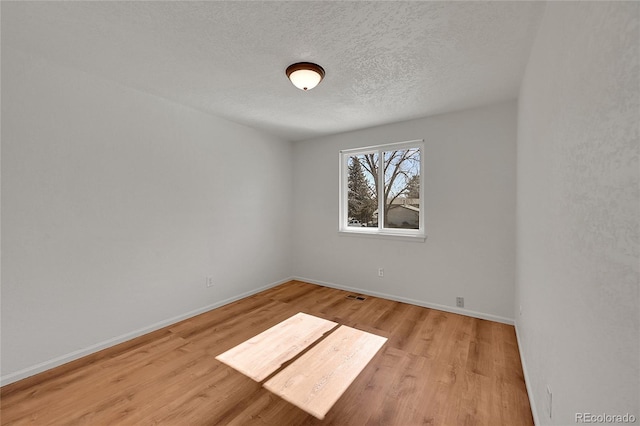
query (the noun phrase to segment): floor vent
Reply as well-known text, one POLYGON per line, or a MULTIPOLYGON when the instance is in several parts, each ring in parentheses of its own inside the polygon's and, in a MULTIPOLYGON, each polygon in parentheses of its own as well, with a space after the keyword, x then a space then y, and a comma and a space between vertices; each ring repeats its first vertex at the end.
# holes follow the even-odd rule
POLYGON ((346 298, 356 300, 362 301, 366 300, 366 297, 359 295, 347 295, 346 298))

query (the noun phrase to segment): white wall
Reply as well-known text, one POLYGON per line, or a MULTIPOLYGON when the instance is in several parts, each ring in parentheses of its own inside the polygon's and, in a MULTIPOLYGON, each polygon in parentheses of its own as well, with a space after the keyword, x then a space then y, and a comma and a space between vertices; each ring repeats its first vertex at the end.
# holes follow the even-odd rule
POLYGON ((40 60, 3 45, 2 64, 2 377, 7 383, 181 317, 289 277, 292 192, 291 145, 257 131, 177 105, 158 98, 40 60), (205 288, 206 275, 214 276, 215 288, 205 288))
POLYGON ((575 412, 618 414, 632 413, 640 421, 640 385, 639 242, 640 238, 639 153, 640 82, 639 55, 639 4, 634 2, 548 3, 529 62, 520 95, 518 141, 518 196, 517 219, 518 247, 516 306, 522 306, 523 312, 516 322, 535 415, 540 424, 575 424, 575 412), (546 397, 547 384, 552 390, 552 415, 549 419, 546 397))
POLYGON ((294 196, 293 269, 295 276, 314 282, 358 289, 364 293, 389 295, 394 298, 455 311, 455 296, 465 296, 465 312, 507 322, 513 319, 513 292, 515 276, 515 192, 516 126, 517 106, 515 100, 476 109, 415 120, 301 142, 294 143, 294 196), (426 139, 425 202, 427 240, 423 243, 338 235, 339 150, 416 139, 426 139), (385 274, 382 279, 377 276, 377 267, 384 267, 385 274))

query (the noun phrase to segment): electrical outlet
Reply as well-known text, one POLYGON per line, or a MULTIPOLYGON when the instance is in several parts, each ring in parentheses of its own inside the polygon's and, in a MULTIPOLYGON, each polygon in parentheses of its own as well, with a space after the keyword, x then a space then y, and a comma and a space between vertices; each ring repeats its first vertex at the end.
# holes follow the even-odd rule
POLYGON ((384 277, 384 269, 382 268, 378 268, 378 277, 384 277))
POLYGON ((464 297, 456 297, 456 306, 460 308, 463 308, 464 306, 464 297))
POLYGON ((522 305, 519 305, 519 315, 522 316, 523 309, 522 305))
POLYGON ((552 393, 551 389, 549 385, 547 385, 546 388, 546 406, 545 408, 550 419, 552 418, 552 393))
POLYGON ((212 287, 214 286, 213 277, 211 276, 207 276, 206 279, 206 287, 212 287))

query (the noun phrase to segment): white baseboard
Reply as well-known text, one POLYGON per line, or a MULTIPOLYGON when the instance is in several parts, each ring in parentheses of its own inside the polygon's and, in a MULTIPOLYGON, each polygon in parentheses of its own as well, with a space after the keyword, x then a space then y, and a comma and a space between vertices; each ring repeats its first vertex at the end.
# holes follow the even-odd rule
POLYGON ((225 305, 260 292, 292 280, 294 278, 287 278, 237 295, 197 309, 150 325, 133 331, 66 354, 23 369, 0 377, 0 387, 26 378, 83 357, 107 348, 143 335, 200 314, 225 305))
POLYGON ((527 392, 534 423, 536 426, 540 424, 533 394, 526 364, 523 353, 523 348, 518 331, 517 322, 514 326, 516 334, 517 341, 525 382, 527 392))
POLYGON ((409 298, 353 287, 301 277, 293 277, 292 279, 328 287, 355 292, 401 302, 442 311, 454 313, 476 318, 488 320, 503 323, 510 325, 514 325, 514 320, 509 318, 454 307, 427 302, 409 298))

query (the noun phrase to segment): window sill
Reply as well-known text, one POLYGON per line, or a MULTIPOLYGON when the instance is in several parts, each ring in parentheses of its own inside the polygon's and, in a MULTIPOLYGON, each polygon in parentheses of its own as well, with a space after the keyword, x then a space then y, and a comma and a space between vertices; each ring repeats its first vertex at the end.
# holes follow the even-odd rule
POLYGON ((409 234, 384 231, 373 231, 369 230, 365 231, 360 230, 340 229, 339 228, 338 232, 339 236, 354 237, 377 238, 381 239, 398 240, 416 242, 426 242, 427 236, 423 234, 414 234, 416 233, 409 234))

